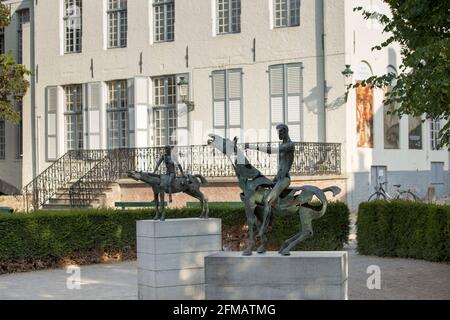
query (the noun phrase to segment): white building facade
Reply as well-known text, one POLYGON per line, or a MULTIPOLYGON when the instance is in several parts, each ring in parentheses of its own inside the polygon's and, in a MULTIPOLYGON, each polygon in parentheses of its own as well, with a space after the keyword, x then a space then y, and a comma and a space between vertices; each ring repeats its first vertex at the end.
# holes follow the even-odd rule
POLYGON ((384 176, 391 186, 397 183, 415 187, 422 194, 433 184, 440 196, 449 192, 449 152, 432 149, 436 144, 435 132, 439 124, 404 118, 397 120, 389 118, 382 103, 384 91, 375 89, 368 92, 351 90, 345 100, 345 79, 342 72, 348 64, 354 71, 353 81, 362 80, 373 74, 397 71, 401 62, 398 48, 394 46, 378 52, 370 49, 382 41, 381 28, 373 21, 365 21, 352 8, 361 5, 377 10, 386 10, 381 1, 329 0, 79 0, 6 0, 12 11, 12 21, 0 37, 4 52, 10 51, 33 71, 30 89, 22 103, 23 123, 21 127, 0 123, 0 179, 3 193, 19 190, 70 150, 87 150, 125 148, 141 148, 167 145, 202 145, 206 143, 208 133, 213 132, 245 142, 277 141, 273 128, 282 121, 290 126, 292 140, 299 142, 328 142, 341 144, 341 172, 347 183, 347 200, 352 208, 372 194, 375 177, 384 176), (188 100, 194 103, 193 110, 182 100, 177 84, 183 81, 189 84, 188 100))

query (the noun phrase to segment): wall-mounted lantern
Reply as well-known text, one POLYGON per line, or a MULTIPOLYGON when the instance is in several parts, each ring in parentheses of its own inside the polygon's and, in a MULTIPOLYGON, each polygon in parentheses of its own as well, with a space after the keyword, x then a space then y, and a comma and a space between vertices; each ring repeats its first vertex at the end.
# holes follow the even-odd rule
POLYGON ((194 102, 188 100, 189 94, 189 83, 186 79, 186 77, 180 77, 180 79, 178 83, 177 84, 178 89, 178 93, 182 103, 186 104, 187 107, 189 112, 194 110, 194 102))
POLYGON ((354 72, 351 69, 351 65, 347 65, 349 64, 345 65, 345 69, 341 72, 344 77, 345 83, 346 92, 345 93, 345 101, 347 101, 348 97, 349 91, 353 84, 353 76, 354 72))

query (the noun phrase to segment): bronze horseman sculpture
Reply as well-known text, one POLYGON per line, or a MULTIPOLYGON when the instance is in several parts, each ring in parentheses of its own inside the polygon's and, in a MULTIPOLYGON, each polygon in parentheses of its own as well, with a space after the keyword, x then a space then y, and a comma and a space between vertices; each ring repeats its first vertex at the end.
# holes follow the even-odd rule
POLYGON ((321 218, 325 213, 328 202, 325 193, 330 191, 334 197, 341 192, 340 188, 334 186, 323 189, 312 186, 290 187, 290 179, 289 172, 293 163, 295 147, 289 136, 289 129, 285 124, 279 124, 277 129, 281 142, 278 148, 263 148, 247 144, 245 149, 251 149, 272 154, 278 154, 278 171, 273 181, 266 177, 248 161, 243 152, 237 146, 237 138, 232 141, 211 133, 208 144, 225 154, 232 163, 242 192, 241 199, 244 203, 249 233, 248 243, 242 255, 252 255, 252 249, 255 244, 254 229, 256 224, 259 228, 258 235, 261 241, 257 253, 264 253, 267 240, 267 233, 270 222, 278 216, 298 214, 301 222, 301 231, 285 241, 278 252, 283 255, 290 255, 290 250, 294 248, 297 244, 313 236, 312 220, 321 218), (320 201, 320 205, 309 205, 314 196, 320 201))
POLYGON ((172 148, 169 146, 165 146, 165 153, 158 161, 153 173, 130 171, 127 176, 135 180, 142 181, 151 186, 154 194, 154 202, 156 202, 156 214, 154 219, 164 221, 165 219, 165 193, 169 193, 169 202, 172 202, 172 194, 182 192, 187 194, 199 200, 202 205, 202 209, 200 218, 208 218, 209 211, 207 198, 200 190, 200 184, 207 184, 207 180, 201 175, 193 175, 184 173, 180 164, 176 164, 171 155, 172 148), (156 173, 163 161, 166 167, 166 174, 158 174, 156 173), (177 166, 182 176, 177 178, 175 166, 177 166))

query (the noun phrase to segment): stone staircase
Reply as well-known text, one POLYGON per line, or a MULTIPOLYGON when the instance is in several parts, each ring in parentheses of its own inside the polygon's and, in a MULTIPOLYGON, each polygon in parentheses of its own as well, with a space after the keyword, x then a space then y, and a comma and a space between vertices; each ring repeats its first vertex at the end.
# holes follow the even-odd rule
POLYGON ((73 150, 69 151, 57 160, 22 189, 23 205, 26 212, 39 209, 71 209, 70 188, 89 172, 105 159, 107 152, 102 150, 73 150))
MULTIPOLYGON (((49 199, 47 203, 42 206, 42 210, 67 210, 72 209, 70 194, 70 187, 74 185, 78 180, 72 180, 65 187, 61 188, 49 199)), ((76 207, 79 208, 97 208, 101 207, 102 203, 102 198, 104 197, 104 193, 113 189, 109 188, 97 188, 100 190, 96 190, 92 193, 96 196, 91 199, 89 204, 77 204, 76 207)), ((75 200, 79 200, 75 194, 75 200)))

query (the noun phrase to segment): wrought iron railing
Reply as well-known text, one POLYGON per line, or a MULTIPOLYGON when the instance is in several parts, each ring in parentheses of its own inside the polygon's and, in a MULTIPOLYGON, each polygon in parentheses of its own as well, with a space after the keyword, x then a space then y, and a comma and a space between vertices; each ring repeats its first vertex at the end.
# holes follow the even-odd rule
MULTIPOLYGON (((69 152, 45 171, 24 189, 25 206, 29 208, 29 196, 31 196, 32 208, 38 208, 44 204, 61 188, 69 186, 70 203, 73 207, 89 205, 96 198, 113 182, 121 178, 127 177, 127 172, 131 170, 142 171, 153 171, 159 158, 164 152, 164 147, 152 147, 148 148, 132 148, 109 150, 77 151, 69 152), (71 181, 75 182, 70 186, 71 181)), ((294 160, 291 170, 291 175, 307 176, 328 175, 339 175, 341 171, 341 145, 336 143, 311 143, 301 142, 295 144, 295 153, 294 160)), ((200 174, 206 177, 231 177, 235 175, 232 165, 225 155, 210 146, 202 145, 195 146, 178 146, 173 151, 178 161, 186 173, 200 174)), ((244 150, 244 154, 252 164, 264 174, 270 176, 275 175, 277 171, 277 154, 270 155, 253 150, 244 150)), ((277 143, 258 143, 260 147, 277 146, 277 143)), ((243 150, 243 144, 237 145, 243 150)), ((165 168, 160 168, 161 173, 165 168)))
POLYGON ((88 206, 96 199, 114 182, 121 178, 125 178, 130 170, 136 170, 136 155, 140 151, 147 150, 147 154, 156 154, 154 148, 142 149, 136 149, 129 148, 125 149, 120 149, 108 150, 102 160, 97 163, 94 167, 71 186, 69 190, 70 204, 71 207, 81 207, 88 206))
POLYGON ((24 207, 27 212, 32 209, 38 209, 43 205, 60 190, 68 186, 71 181, 76 181, 87 172, 91 170, 96 164, 100 160, 105 156, 106 152, 103 150, 73 150, 69 151, 40 174, 22 189, 24 207))
MULTIPOLYGON (((328 175, 337 175, 341 174, 341 145, 337 143, 307 143, 301 142, 295 144, 295 149, 294 161, 291 170, 291 175, 307 176, 328 175)), ((209 146, 202 145, 200 146, 180 146, 174 149, 178 161, 182 166, 185 171, 194 174, 200 174, 207 177, 231 177, 235 175, 234 171, 229 160, 219 151, 209 146)), ((127 149, 130 153, 130 158, 134 159, 133 163, 135 170, 144 171, 152 171, 156 165, 156 161, 163 152, 163 148, 145 148, 143 149, 127 149)), ((272 176, 276 174, 277 170, 277 154, 270 155, 265 153, 248 149, 244 151, 243 144, 238 144, 250 162, 265 175, 272 176)), ((278 143, 257 143, 261 147, 265 147, 269 146, 276 147, 278 143)))

